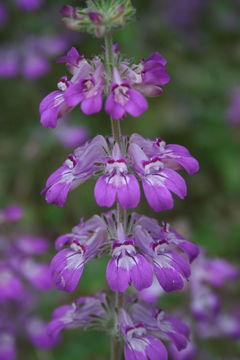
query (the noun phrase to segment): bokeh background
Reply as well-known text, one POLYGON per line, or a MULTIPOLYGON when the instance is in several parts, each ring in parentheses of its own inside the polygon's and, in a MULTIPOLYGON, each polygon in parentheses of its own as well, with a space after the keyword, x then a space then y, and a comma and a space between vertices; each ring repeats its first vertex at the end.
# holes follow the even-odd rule
MULTIPOLYGON (((149 100, 149 110, 139 118, 128 117, 122 121, 123 134, 137 132, 151 139, 159 135, 169 143, 185 145, 200 162, 201 171, 192 178, 187 177, 188 197, 183 201, 175 199, 175 209, 154 215, 144 200, 136 211, 171 221, 179 231, 188 235, 188 239, 204 246, 209 255, 224 257, 236 265, 240 261, 240 208, 239 204, 240 186, 240 166, 239 162, 240 146, 240 79, 239 72, 240 50, 240 30, 239 25, 240 9, 238 0, 134 0, 137 11, 136 21, 115 33, 115 40, 120 44, 120 49, 127 57, 139 60, 148 56, 151 52, 158 51, 168 60, 167 70, 172 79, 160 97, 149 100)), ((83 215, 87 217, 102 211, 96 205, 93 195, 94 180, 88 182, 72 192, 64 208, 48 205, 40 194, 46 179, 64 160, 71 150, 65 147, 56 131, 42 128, 39 122, 38 105, 42 98, 51 91, 55 90, 57 81, 65 72, 64 64, 56 64, 55 60, 74 44, 82 54, 90 57, 101 52, 101 41, 90 36, 65 30, 58 10, 66 3, 61 0, 41 1, 31 10, 16 0, 0 0, 0 7, 0 96, 1 100, 0 165, 0 207, 16 202, 24 208, 25 214, 18 228, 18 232, 27 232, 47 236, 51 244, 51 253, 54 254, 54 241, 57 236, 70 230, 83 215)), ((108 359, 108 338, 104 335, 75 330, 65 332, 62 343, 55 349, 48 353, 36 351, 29 343, 20 344, 20 359, 43 360, 108 359)), ((72 298, 86 294, 90 294, 107 287, 104 278, 104 260, 96 260, 89 264, 77 290, 73 295, 53 291, 46 295, 40 305, 39 311, 47 320, 55 306, 70 302, 72 298)), ((109 120, 104 112, 87 117, 76 108, 68 117, 67 123, 82 126, 89 136, 110 133, 109 120)), ((231 358, 237 360, 240 356, 240 344, 235 342, 228 345, 220 343, 206 344, 210 352, 219 359, 231 358)), ((172 308, 176 302, 182 301, 180 296, 172 294, 163 300, 165 308, 172 308)), ((83 5, 84 1, 71 0, 71 5, 83 5)), ((231 302, 237 302, 238 290, 231 297, 231 302)))

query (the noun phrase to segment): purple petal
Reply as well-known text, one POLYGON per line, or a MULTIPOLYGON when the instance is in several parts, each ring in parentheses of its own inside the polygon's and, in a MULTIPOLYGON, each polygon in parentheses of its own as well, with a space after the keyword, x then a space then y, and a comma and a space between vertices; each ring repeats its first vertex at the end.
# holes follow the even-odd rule
POLYGON ((187 191, 185 180, 175 171, 171 169, 165 169, 161 172, 162 176, 166 176, 166 179, 165 184, 169 190, 176 194, 179 198, 183 199, 186 195, 187 191))
POLYGON ((141 255, 137 254, 139 255, 136 255, 137 260, 136 265, 133 266, 130 270, 131 281, 132 281, 134 287, 139 291, 150 286, 151 286, 153 280, 152 269, 152 268, 145 258, 141 255))
POLYGON ((138 182, 135 177, 136 176, 130 175, 126 175, 126 184, 121 186, 117 189, 117 197, 122 208, 124 209, 135 208, 138 204, 140 200, 140 188, 138 182))
POLYGON ((145 195, 146 198, 148 203, 152 208, 156 212, 168 209, 172 209, 174 204, 172 196, 168 189, 163 186, 155 186, 145 180, 142 181, 142 182, 145 195))
POLYGON ((168 355, 167 351, 165 347, 161 341, 151 336, 147 336, 147 338, 150 342, 150 343, 146 348, 146 353, 150 360, 166 360, 168 359, 168 355))
POLYGON ((89 115, 96 113, 100 111, 102 107, 102 96, 100 92, 99 94, 90 97, 83 100, 81 105, 81 109, 84 114, 89 115))
POLYGON ((46 199, 47 203, 54 204, 60 207, 62 207, 65 203, 69 192, 71 187, 71 183, 65 183, 61 182, 63 183, 57 183, 52 186, 47 190, 45 188, 42 193, 43 195, 46 190, 46 199))
POLYGON ((117 120, 123 118, 125 111, 124 107, 115 102, 113 93, 110 93, 106 100, 105 107, 106 112, 110 114, 109 115, 114 119, 117 120))
POLYGON ((117 188, 111 184, 107 183, 106 180, 107 179, 105 176, 101 176, 97 181, 95 185, 94 191, 94 195, 97 203, 99 206, 104 206, 111 207, 115 201, 117 192, 117 188))
POLYGON ((162 287, 166 292, 170 292, 175 290, 179 290, 183 288, 184 284, 182 277, 177 271, 171 268, 156 266, 158 265, 154 264, 154 270, 157 278, 159 282, 162 287))
POLYGON ((81 277, 84 267, 84 260, 82 254, 76 252, 69 249, 63 249, 56 254, 52 260, 50 265, 52 274, 53 280, 56 286, 59 290, 63 290, 69 292, 74 291, 81 277))
POLYGON ((129 285, 130 280, 130 276, 129 271, 125 269, 118 266, 116 260, 112 259, 108 262, 108 263, 106 271, 106 275, 107 281, 112 291, 119 292, 125 292, 129 285))
POLYGON ((125 106, 125 110, 130 114, 133 116, 137 117, 147 110, 148 106, 147 102, 144 96, 139 92, 133 89, 130 89, 128 92, 130 98, 126 105, 125 106))

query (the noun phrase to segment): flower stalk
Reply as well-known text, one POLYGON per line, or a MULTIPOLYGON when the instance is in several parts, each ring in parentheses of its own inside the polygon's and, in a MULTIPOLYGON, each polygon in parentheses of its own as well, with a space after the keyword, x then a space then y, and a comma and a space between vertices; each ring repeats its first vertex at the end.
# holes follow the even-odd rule
MULTIPOLYGON (((109 92, 109 86, 112 75, 114 65, 113 61, 114 57, 113 50, 113 44, 111 32, 110 31, 105 34, 105 65, 107 81, 106 80, 107 86, 107 96, 109 92)), ((122 352, 122 347, 118 337, 113 334, 112 339, 111 356, 111 360, 119 360, 122 352)), ((112 135, 115 142, 119 144, 121 150, 121 129, 120 120, 114 120, 110 115, 111 123, 112 135)), ((119 310, 123 307, 124 299, 124 294, 116 291, 115 296, 115 310, 118 315, 119 310)), ((124 210, 117 201, 117 219, 119 223, 123 224, 124 218, 124 210)))

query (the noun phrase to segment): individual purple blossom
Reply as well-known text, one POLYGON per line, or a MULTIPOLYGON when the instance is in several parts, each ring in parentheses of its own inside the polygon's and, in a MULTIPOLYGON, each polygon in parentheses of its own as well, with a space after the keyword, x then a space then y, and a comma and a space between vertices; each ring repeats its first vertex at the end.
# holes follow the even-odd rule
POLYGON ((41 319, 37 317, 30 317, 32 318, 27 318, 25 322, 26 330, 32 344, 41 349, 48 349, 54 346, 59 341, 58 337, 53 338, 53 337, 48 334, 47 327, 47 323, 46 323, 41 319))
POLYGON ((47 95, 41 102, 39 106, 39 111, 41 115, 41 123, 44 127, 48 127, 55 128, 58 120, 70 111, 71 111, 72 107, 68 106, 64 98, 64 93, 69 86, 71 86, 70 82, 68 81, 66 75, 59 80, 58 85, 59 90, 54 91, 47 95))
POLYGON ((81 145, 87 140, 88 136, 88 132, 86 128, 82 126, 78 125, 70 125, 66 122, 65 122, 61 124, 54 130, 54 133, 58 139, 61 144, 66 148, 68 149, 72 149, 77 147, 81 145))
POLYGON ((8 266, 0 264, 0 303, 10 301, 8 300, 13 300, 17 299, 20 300, 24 298, 25 292, 23 285, 21 281, 18 277, 8 266))
POLYGON ((142 322, 135 323, 123 308, 119 312, 119 326, 123 337, 125 342, 124 349, 125 360, 141 359, 145 359, 156 360, 156 359, 167 360, 168 357, 166 348, 160 340, 153 336, 148 334, 148 333, 142 322))
POLYGON ((191 306, 191 310, 194 316, 198 320, 209 320, 214 319, 220 310, 220 299, 218 295, 211 286, 219 287, 223 286, 227 281, 231 281, 236 280, 238 273, 236 267, 230 264, 226 261, 218 258, 214 259, 206 258, 203 253, 202 253, 193 265, 192 268, 192 275, 190 279, 191 306))
POLYGON ((95 215, 85 223, 82 220, 78 225, 73 228, 72 233, 62 236, 56 240, 56 247, 59 251, 53 258, 51 262, 51 270, 53 282, 59 290, 64 290, 69 292, 74 291, 82 275, 86 263, 99 254, 102 246, 106 240, 106 230, 105 225, 99 216, 95 215), (64 245, 68 245, 70 247, 60 250, 64 246, 64 245))
POLYGON ((33 286, 39 290, 45 291, 49 291, 52 287, 52 282, 51 277, 50 270, 49 266, 43 263, 38 263, 36 262, 30 258, 25 258, 21 263, 21 268, 20 270, 25 277, 33 286))
POLYGON ((151 97, 160 95, 163 91, 161 86, 166 85, 170 80, 170 78, 166 71, 166 65, 167 61, 162 57, 160 53, 156 52, 149 56, 146 60, 143 59, 138 65, 134 65, 131 67, 127 66, 127 64, 122 64, 123 68, 127 67, 126 68, 131 84, 138 90, 146 96, 150 96, 151 97))
POLYGON ((149 158, 155 157, 159 157, 164 164, 165 167, 170 168, 174 170, 184 169, 190 176, 194 174, 199 171, 199 166, 198 162, 190 153, 187 148, 183 146, 175 144, 168 144, 162 139, 158 137, 153 140, 145 138, 138 134, 133 134, 130 139, 130 142, 138 145, 144 152, 149 158))
POLYGON ((25 57, 25 60, 22 65, 22 74, 26 79, 33 80, 44 75, 49 71, 50 67, 50 65, 49 60, 42 55, 32 53, 25 57))
POLYGON ((183 279, 188 279, 190 275, 190 267, 188 262, 183 256, 179 254, 178 249, 174 244, 161 234, 157 237, 153 239, 150 234, 140 223, 136 223, 134 230, 134 237, 136 241, 136 245, 140 248, 141 252, 144 253, 147 258, 153 265, 154 272, 159 283, 163 289, 167 292, 183 288, 184 284, 183 279))
POLYGON ((152 157, 148 157, 140 147, 140 146, 132 142, 129 147, 129 154, 132 160, 134 170, 142 180, 143 189, 145 194, 146 199, 149 204, 156 212, 164 210, 173 208, 174 202, 171 193, 172 192, 182 199, 186 196, 187 189, 186 184, 184 180, 176 171, 166 167, 165 166, 162 160, 159 156, 152 157))
POLYGON ((101 320, 107 315, 106 310, 107 309, 106 296, 104 292, 101 292, 93 296, 81 297, 77 299, 70 305, 65 305, 61 306, 54 311, 52 315, 52 319, 48 325, 48 332, 50 336, 54 339, 58 338, 60 332, 64 329, 72 329, 80 327, 84 327, 85 328, 94 324, 101 320))
POLYGON ((157 220, 143 215, 139 215, 135 214, 137 220, 137 224, 142 226, 146 231, 148 231, 153 239, 157 240, 160 238, 167 240, 168 243, 176 247, 180 251, 186 254, 191 263, 199 254, 199 249, 197 245, 192 242, 188 241, 176 231, 170 227, 170 223, 163 221, 160 226, 157 220))
POLYGON ((81 108, 82 112, 88 115, 99 112, 102 107, 102 98, 103 84, 104 86, 103 79, 103 67, 102 62, 97 58, 93 63, 95 69, 93 69, 93 75, 83 73, 78 81, 74 81, 73 85, 68 88, 65 93, 64 96, 69 107, 73 107, 80 103, 81 103, 81 108))
MULTIPOLYGON (((82 60, 84 60, 84 56, 80 55, 75 47, 72 47, 68 52, 66 56, 60 57, 57 61, 57 63, 66 63, 66 66, 69 72, 74 75, 78 70, 81 64, 82 60)), ((82 71, 82 68, 81 69, 82 71)))
POLYGON ((112 291, 125 292, 131 282, 135 288, 139 291, 145 288, 150 286, 152 282, 152 268, 143 255, 137 253, 134 242, 134 239, 126 236, 122 225, 119 225, 117 232, 117 240, 114 241, 112 245, 112 259, 108 263, 107 267, 106 274, 107 281, 112 291))
POLYGON ((133 208, 137 206, 140 200, 140 190, 138 182, 135 176, 129 173, 126 159, 122 155, 118 144, 115 142, 112 152, 112 156, 105 159, 105 164, 104 175, 99 177, 96 183, 94 190, 95 199, 99 206, 106 206, 111 207, 117 199, 123 209, 133 208))
POLYGON ((14 245, 16 246, 18 250, 26 255, 37 255, 45 253, 48 250, 49 246, 46 238, 45 238, 38 236, 29 235, 25 234, 27 235, 20 235, 16 240, 14 245))
POLYGON ((186 348, 189 340, 189 336, 190 332, 188 326, 178 318, 171 316, 167 316, 163 310, 158 307, 142 303, 137 303, 132 306, 131 311, 132 318, 137 322, 143 322, 145 326, 149 333, 164 340, 167 339, 174 344, 177 348, 179 350, 186 348))
POLYGON ((0 77, 5 78, 10 78, 15 76, 19 73, 20 67, 19 58, 16 49, 9 47, 8 48, 4 48, 0 49, 0 77))
POLYGON ((43 1, 41 0, 14 0, 16 4, 21 10, 26 11, 32 11, 37 9, 41 6, 43 1))
POLYGON ((3 360, 12 360, 16 359, 16 350, 15 341, 14 337, 12 333, 8 331, 1 330, 0 333, 0 359, 3 360))
POLYGON ((69 155, 64 164, 51 175, 48 179, 45 187, 40 194, 46 195, 46 201, 49 203, 53 203, 58 206, 63 206, 70 190, 75 188, 84 182, 93 175, 98 168, 95 164, 103 159, 105 154, 104 147, 106 147, 106 140, 101 136, 99 135, 94 138, 80 147, 75 150, 73 154, 69 155))
POLYGON ((3 209, 0 210, 0 223, 6 223, 14 221, 18 221, 23 215, 23 211, 21 207, 15 204, 12 204, 3 209))
POLYGON ((106 113, 107 111, 111 117, 116 120, 124 117, 126 113, 128 113, 133 116, 137 117, 147 110, 148 105, 143 95, 139 92, 131 87, 129 82, 122 80, 117 68, 114 68, 112 82, 110 90, 110 94, 107 98, 105 106, 106 113))

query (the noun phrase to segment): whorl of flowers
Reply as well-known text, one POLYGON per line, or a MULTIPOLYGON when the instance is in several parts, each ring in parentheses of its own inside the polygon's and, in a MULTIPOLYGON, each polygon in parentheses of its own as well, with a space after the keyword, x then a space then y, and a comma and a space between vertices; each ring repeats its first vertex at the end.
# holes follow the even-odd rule
POLYGON ((110 289, 115 293, 116 306, 105 292, 86 298, 79 297, 72 305, 64 305, 55 311, 48 328, 53 337, 57 336, 64 328, 85 327, 93 325, 104 328, 113 337, 113 348, 112 359, 118 359, 121 352, 120 339, 124 342, 125 360, 142 359, 167 359, 167 351, 163 341, 168 340, 180 351, 188 345, 189 335, 188 328, 178 318, 165 315, 162 309, 145 304, 137 294, 132 302, 126 292, 131 285, 139 295, 156 281, 165 293, 182 289, 191 274, 190 264, 198 256, 198 249, 196 245, 186 240, 165 222, 159 223, 154 219, 134 213, 127 214, 127 210, 136 208, 141 200, 141 188, 150 207, 157 212, 174 208, 173 194, 182 199, 186 196, 187 190, 186 182, 178 171, 185 170, 190 176, 198 171, 199 166, 197 161, 184 146, 166 143, 162 138, 147 139, 136 133, 129 136, 121 136, 120 121, 130 115, 139 118, 148 108, 146 97, 159 96, 163 91, 162 87, 168 83, 170 78, 166 69, 167 60, 157 51, 136 64, 122 57, 116 44, 112 45, 111 30, 116 27, 124 25, 133 16, 134 10, 129 0, 105 1, 88 1, 85 10, 68 6, 63 7, 64 23, 72 29, 85 31, 105 39, 104 54, 87 60, 76 48, 71 48, 66 55, 58 59, 58 63, 65 63, 70 76, 63 75, 57 83, 58 89, 47 95, 40 103, 40 122, 45 127, 56 127, 59 119, 79 105, 82 112, 87 115, 98 113, 103 109, 110 116, 112 128, 112 136, 98 135, 73 151, 62 164, 48 179, 42 192, 48 203, 63 207, 70 192, 93 176, 96 180, 93 195, 98 206, 111 208, 116 203, 116 208, 100 215, 95 215, 86 221, 82 219, 68 234, 60 236, 56 241, 57 254, 53 258, 51 264, 52 279, 58 289, 70 292, 74 291, 77 287, 85 268, 92 259, 102 256, 108 256, 109 260, 106 269, 106 279, 110 289))

